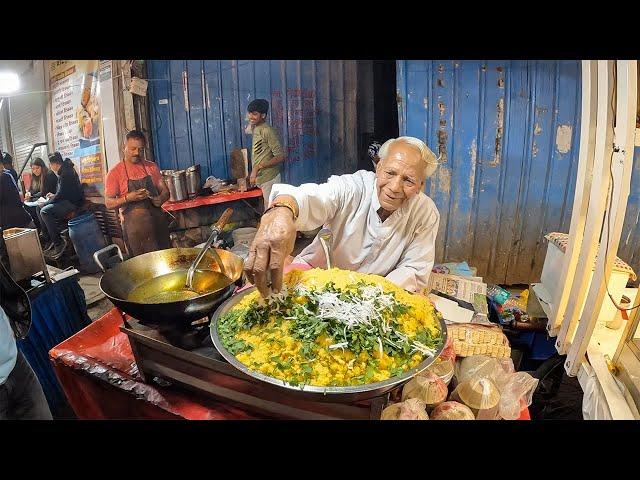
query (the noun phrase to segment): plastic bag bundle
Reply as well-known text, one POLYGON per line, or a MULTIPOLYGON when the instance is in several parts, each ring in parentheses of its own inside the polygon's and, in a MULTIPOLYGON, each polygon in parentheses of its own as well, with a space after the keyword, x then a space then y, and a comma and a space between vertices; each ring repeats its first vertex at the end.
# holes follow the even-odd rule
POLYGON ((455 371, 455 367, 454 363, 451 359, 439 357, 428 367, 428 371, 432 372, 442 379, 445 385, 449 385, 450 382, 454 375, 455 371))
POLYGON ((432 420, 475 420, 475 414, 465 405, 455 401, 446 401, 436 407, 433 411, 431 417, 432 420))
POLYGON ((482 355, 473 355, 462 359, 456 363, 456 376, 460 384, 470 378, 475 377, 493 378, 495 372, 499 366, 495 358, 482 355))
POLYGON ((519 418, 521 411, 532 403, 533 394, 538 384, 539 380, 524 372, 516 372, 512 374, 507 382, 501 386, 501 396, 499 404, 499 413, 500 417, 506 420, 514 420, 519 418))
POLYGON ((222 180, 217 178, 213 176, 208 176, 204 184, 203 189, 210 188, 213 193, 217 193, 222 185, 222 180))
POLYGON ((402 394, 402 401, 413 398, 416 398, 424 402, 428 408, 433 407, 446 400, 448 392, 447 386, 439 376, 429 370, 425 370, 413 378, 403 387, 402 394))
POLYGON ((499 387, 507 382, 515 370, 512 359, 510 358, 495 358, 484 355, 474 355, 464 358, 456 364, 456 376, 459 382, 463 382, 469 378, 475 377, 479 378, 483 377, 492 379, 499 387))
POLYGON ((498 415, 498 409, 500 398, 500 391, 494 382, 490 378, 480 377, 472 377, 460 383, 452 393, 450 399, 464 404, 470 408, 475 415, 476 419, 496 419, 498 415))
POLYGON ((426 411, 426 404, 421 399, 414 398, 398 403, 393 404, 384 409, 381 415, 381 420, 428 420, 429 417, 426 411))
MULTIPOLYGON (((456 397, 475 411, 477 402, 473 403, 477 397, 476 391, 480 386, 475 384, 475 389, 468 386, 481 379, 489 380, 496 389, 499 395, 499 403, 488 412, 483 412, 478 416, 500 418, 511 420, 519 418, 521 411, 531 404, 533 394, 539 381, 525 372, 516 372, 511 358, 494 358, 482 355, 475 355, 461 359, 456 364, 456 377, 459 383, 457 388, 465 384, 464 390, 456 392, 456 397)), ((483 382, 483 391, 492 390, 486 382, 483 382)))
POLYGON ((438 358, 443 359, 448 359, 455 363, 456 355, 455 351, 452 337, 448 334, 445 345, 443 349, 438 358))

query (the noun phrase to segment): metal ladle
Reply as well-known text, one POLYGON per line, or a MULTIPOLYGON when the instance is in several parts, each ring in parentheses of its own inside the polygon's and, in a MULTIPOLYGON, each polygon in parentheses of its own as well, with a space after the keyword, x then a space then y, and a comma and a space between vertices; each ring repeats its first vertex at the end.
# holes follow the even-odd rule
MULTIPOLYGON (((218 221, 212 228, 212 233, 203 247, 187 271, 187 275, 185 285, 188 289, 192 290, 193 277, 196 269, 200 262, 211 246, 215 242, 222 231, 223 228, 231 216, 233 212, 232 208, 227 208, 218 221)), ((224 265, 220 257, 215 249, 211 249, 211 252, 219 266, 222 274, 226 276, 224 265)))
POLYGON ((324 228, 319 231, 318 236, 324 252, 326 260, 327 269, 331 269, 333 265, 332 252, 331 250, 332 246, 332 240, 333 236, 331 230, 324 228))

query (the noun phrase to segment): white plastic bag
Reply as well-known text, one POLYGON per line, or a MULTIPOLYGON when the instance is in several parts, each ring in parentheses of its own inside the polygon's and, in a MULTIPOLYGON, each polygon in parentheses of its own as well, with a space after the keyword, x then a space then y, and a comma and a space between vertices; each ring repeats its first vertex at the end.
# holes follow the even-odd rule
POLYGON ((583 398, 582 411, 584 420, 612 420, 612 416, 603 393, 595 374, 592 369, 586 381, 583 398))
POLYGON ((222 180, 217 178, 213 176, 208 176, 204 184, 203 189, 210 188, 214 194, 215 193, 218 192, 221 186, 222 182, 222 180))
POLYGON ((511 374, 509 380, 501 386, 501 395, 499 405, 499 413, 500 417, 506 420, 515 420, 519 418, 523 409, 531 405, 533 394, 538 384, 539 380, 524 372, 516 372, 511 374))

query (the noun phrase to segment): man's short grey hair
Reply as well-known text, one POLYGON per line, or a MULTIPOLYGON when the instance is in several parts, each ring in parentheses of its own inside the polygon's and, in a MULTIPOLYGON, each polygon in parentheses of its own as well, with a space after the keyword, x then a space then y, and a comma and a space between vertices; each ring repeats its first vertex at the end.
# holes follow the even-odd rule
POLYGON ((397 142, 404 143, 412 146, 419 150, 421 158, 424 163, 425 173, 425 178, 430 177, 435 171, 438 164, 436 156, 426 144, 421 140, 417 138, 408 136, 403 136, 396 138, 387 140, 380 148, 378 154, 382 162, 388 155, 388 151, 393 144, 397 142))

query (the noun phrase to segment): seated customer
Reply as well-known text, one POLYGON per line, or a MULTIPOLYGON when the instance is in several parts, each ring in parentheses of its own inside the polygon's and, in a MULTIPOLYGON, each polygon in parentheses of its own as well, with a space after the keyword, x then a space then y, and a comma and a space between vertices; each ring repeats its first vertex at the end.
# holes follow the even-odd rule
POLYGON ((17 186, 18 180, 18 175, 16 171, 13 167, 13 159, 11 155, 5 152, 2 159, 2 165, 3 169, 9 172, 13 178, 17 186))
POLYGON ((3 230, 15 227, 19 227, 23 228, 28 227, 35 227, 30 216, 22 203, 18 189, 13 177, 8 170, 0 171, 0 226, 3 230))
POLYGON ((55 194, 57 186, 57 177, 55 173, 48 169, 44 161, 40 158, 36 158, 31 165, 31 184, 25 195, 25 201, 34 201, 41 197, 45 197, 49 193, 55 194))
MULTIPOLYGON (((38 229, 41 230, 42 228, 38 214, 38 205, 35 203, 40 199, 45 202, 47 194, 55 194, 57 185, 57 178, 54 172, 50 171, 46 166, 44 161, 40 158, 36 158, 31 165, 31 183, 29 188, 25 193, 25 206, 32 218, 38 229)), ((49 240, 45 237, 47 244, 49 240)))
POLYGON ((70 214, 78 210, 84 202, 84 192, 78 176, 71 161, 67 159, 63 160, 59 152, 55 152, 49 158, 51 169, 58 176, 56 194, 47 193, 48 201, 41 207, 39 212, 42 225, 52 243, 45 251, 45 256, 49 258, 58 258, 64 251, 67 245, 66 240, 61 237, 61 231, 65 228, 60 224, 66 225, 66 220, 70 214))

